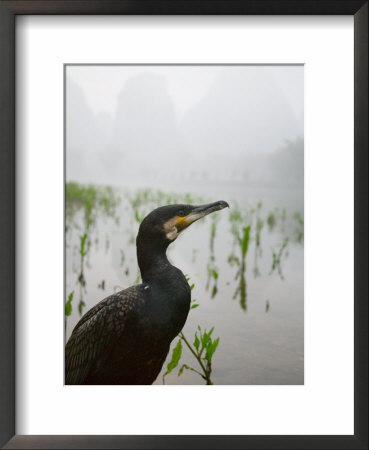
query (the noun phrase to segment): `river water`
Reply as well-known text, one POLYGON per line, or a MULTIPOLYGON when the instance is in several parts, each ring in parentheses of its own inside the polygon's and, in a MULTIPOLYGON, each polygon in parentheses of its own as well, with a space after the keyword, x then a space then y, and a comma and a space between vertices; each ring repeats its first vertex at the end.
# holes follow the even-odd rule
MULTIPOLYGON (((233 385, 295 385, 304 383, 304 257, 303 234, 303 194, 301 190, 246 188, 240 185, 206 186, 183 186, 175 191, 195 193, 206 201, 226 200, 231 208, 216 213, 192 225, 169 247, 168 258, 190 278, 190 284, 194 284, 192 296, 200 306, 191 310, 182 332, 192 344, 198 324, 203 329, 214 327, 213 338, 220 337, 219 344, 213 357, 211 378, 214 384, 233 385), (235 235, 251 224, 249 243, 244 266, 241 271, 242 252, 235 235), (239 210, 241 214, 237 219, 231 215, 239 210)), ((116 188, 122 201, 116 212, 120 222, 98 215, 94 232, 89 238, 91 242, 84 269, 85 288, 78 281, 80 266, 79 241, 81 234, 83 217, 81 212, 74 217, 75 229, 67 234, 66 265, 66 295, 74 291, 72 314, 66 321, 66 339, 81 316, 76 308, 81 294, 85 304, 83 314, 103 298, 140 281, 135 252, 135 239, 139 225, 129 200, 135 189, 116 188)), ((179 366, 185 364, 199 370, 198 362, 184 346, 180 363, 165 379, 165 384, 205 384, 204 380, 195 372, 186 370, 178 377, 179 366)), ((163 384, 163 376, 171 356, 171 350, 160 374, 154 384, 163 384)), ((143 204, 140 215, 145 208, 149 209, 159 205, 143 204)), ((160 186, 165 193, 174 187, 160 186)), ((174 339, 171 349, 178 342, 174 339)))

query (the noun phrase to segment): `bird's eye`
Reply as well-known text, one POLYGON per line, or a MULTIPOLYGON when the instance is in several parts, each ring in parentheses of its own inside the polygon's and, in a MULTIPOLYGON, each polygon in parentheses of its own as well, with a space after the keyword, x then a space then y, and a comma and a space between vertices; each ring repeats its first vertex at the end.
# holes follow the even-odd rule
POLYGON ((177 216, 182 217, 186 216, 185 215, 185 212, 183 210, 179 210, 181 211, 178 211, 177 216))

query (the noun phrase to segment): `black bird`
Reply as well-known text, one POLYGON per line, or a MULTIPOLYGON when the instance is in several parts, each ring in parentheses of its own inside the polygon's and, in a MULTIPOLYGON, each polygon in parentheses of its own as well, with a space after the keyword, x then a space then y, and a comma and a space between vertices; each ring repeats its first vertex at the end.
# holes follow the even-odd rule
POLYGON ((167 356, 171 342, 183 328, 189 311, 191 299, 191 290, 182 272, 167 260, 166 249, 190 224, 211 213, 229 206, 224 200, 199 206, 185 205, 170 205, 157 208, 145 217, 140 226, 136 241, 138 262, 143 282, 105 298, 83 316, 74 329, 66 347, 65 357, 66 361, 65 384, 152 384, 157 377, 167 356))

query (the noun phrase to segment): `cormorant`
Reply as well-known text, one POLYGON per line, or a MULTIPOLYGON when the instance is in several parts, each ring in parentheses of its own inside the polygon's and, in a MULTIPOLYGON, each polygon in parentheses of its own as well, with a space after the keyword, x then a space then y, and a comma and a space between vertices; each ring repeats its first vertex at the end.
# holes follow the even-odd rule
POLYGON ((158 376, 169 350, 171 341, 175 338, 184 326, 189 311, 191 299, 191 290, 183 273, 169 262, 166 255, 166 249, 190 224, 211 213, 229 206, 224 200, 213 203, 197 206, 179 204, 159 207, 147 215, 142 222, 136 239, 138 264, 141 272, 143 284, 136 285, 107 297, 86 313, 76 325, 66 345, 65 360, 66 364, 65 377, 66 384, 93 384, 97 385, 108 384, 152 384, 158 376))

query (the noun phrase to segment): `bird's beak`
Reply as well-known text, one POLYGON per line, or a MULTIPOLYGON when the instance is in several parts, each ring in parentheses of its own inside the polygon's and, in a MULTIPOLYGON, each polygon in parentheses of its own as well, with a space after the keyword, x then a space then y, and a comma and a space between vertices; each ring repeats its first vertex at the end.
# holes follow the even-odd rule
POLYGON ((211 203, 197 206, 194 207, 194 208, 187 216, 178 218, 176 226, 179 232, 180 231, 188 227, 189 225, 198 220, 213 212, 221 210, 229 206, 227 202, 223 201, 219 201, 211 203))

